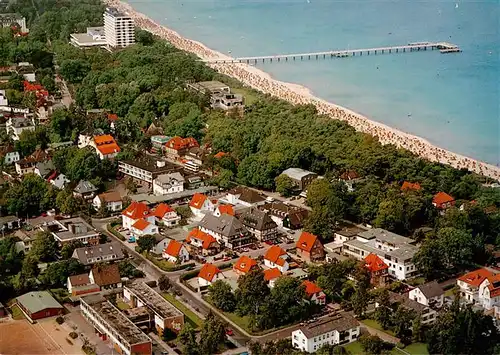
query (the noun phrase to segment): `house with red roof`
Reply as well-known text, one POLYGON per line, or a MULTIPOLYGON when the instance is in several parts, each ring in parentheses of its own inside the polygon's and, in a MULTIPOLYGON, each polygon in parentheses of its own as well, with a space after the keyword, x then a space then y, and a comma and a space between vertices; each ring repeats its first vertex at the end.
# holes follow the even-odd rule
POLYGON ((173 159, 177 159, 186 155, 190 149, 195 147, 199 147, 198 143, 195 138, 190 137, 184 138, 176 136, 170 139, 165 145, 165 151, 167 156, 173 159))
POLYGON ((401 187, 401 191, 420 191, 421 189, 421 185, 417 182, 418 183, 407 182, 409 181, 404 181, 401 187))
POLYGON ((460 293, 463 299, 469 303, 475 303, 479 301, 479 287, 483 281, 490 277, 500 274, 500 270, 489 268, 481 268, 460 276, 457 280, 457 286, 459 287, 460 293))
POLYGON ((220 217, 223 214, 227 214, 233 216, 235 216, 235 213, 232 205, 225 204, 221 204, 215 209, 214 214, 216 217, 220 217))
POLYGON ((186 239, 186 242, 190 244, 194 248, 198 251, 200 251, 203 256, 214 255, 220 251, 221 247, 215 238, 211 235, 202 231, 198 227, 191 230, 186 239))
POLYGON ((373 253, 371 253, 364 258, 365 268, 369 271, 371 280, 370 281, 372 285, 377 286, 384 286, 387 282, 389 278, 389 274, 388 273, 389 267, 380 257, 373 253))
POLYGON ((164 203, 159 203, 150 213, 155 216, 157 222, 162 223, 167 227, 173 227, 178 225, 181 218, 173 208, 168 205, 164 203))
POLYGON ((215 157, 213 158, 219 159, 229 154, 221 151, 219 152, 213 156, 215 157))
POLYGON ((273 288, 277 279, 282 276, 282 274, 278 268, 270 268, 272 269, 268 269, 264 270, 264 278, 266 282, 267 280, 269 288, 273 288))
POLYGON ((154 222, 150 222, 147 220, 143 218, 136 220, 135 223, 131 226, 130 231, 131 235, 137 238, 139 238, 146 235, 153 235, 158 233, 159 231, 158 226, 156 226, 154 222))
POLYGON ((288 258, 288 254, 282 248, 277 245, 272 245, 267 251, 264 256, 264 265, 269 268, 277 268, 281 273, 285 273, 289 268, 288 258))
POLYGON ((122 214, 122 225, 124 229, 130 229, 139 219, 143 219, 150 223, 155 224, 155 216, 150 214, 150 209, 146 204, 141 202, 133 201, 126 209, 122 211, 121 216, 122 214))
POLYGON ((298 256, 304 260, 309 262, 314 261, 323 260, 325 255, 323 246, 318 237, 308 232, 302 232, 296 244, 296 251, 298 256))
POLYGON ((97 153, 101 159, 111 159, 117 156, 121 150, 114 138, 110 135, 101 135, 99 136, 94 136, 92 142, 91 140, 90 145, 94 147, 97 153))
POLYGON ((434 195, 432 202, 433 206, 440 210, 444 210, 450 207, 454 206, 455 202, 454 198, 448 194, 444 192, 438 192, 438 193, 434 195))
POLYGON ((213 213, 215 209, 214 203, 205 195, 201 193, 195 193, 192 198, 189 204, 190 209, 195 219, 200 220, 208 213, 213 213))
POLYGON ((305 286, 305 292, 307 296, 309 301, 314 302, 319 305, 325 305, 326 303, 326 296, 325 294, 319 286, 313 282, 309 281, 310 280, 306 280, 301 284, 305 286))
POLYGON ((189 253, 186 247, 180 242, 175 240, 171 240, 168 245, 164 250, 161 256, 168 261, 174 263, 180 262, 181 263, 189 260, 189 253))
POLYGON ((489 276, 479 284, 478 303, 487 310, 491 310, 496 306, 500 306, 500 274, 494 274, 496 275, 489 276))
POLYGON ((245 275, 249 273, 251 271, 258 268, 258 266, 257 261, 245 255, 242 255, 233 266, 233 270, 239 275, 245 275))
POLYGON ((200 287, 210 286, 211 285, 218 280, 221 280, 226 279, 224 275, 218 267, 213 264, 207 263, 202 266, 198 275, 198 283, 200 287))

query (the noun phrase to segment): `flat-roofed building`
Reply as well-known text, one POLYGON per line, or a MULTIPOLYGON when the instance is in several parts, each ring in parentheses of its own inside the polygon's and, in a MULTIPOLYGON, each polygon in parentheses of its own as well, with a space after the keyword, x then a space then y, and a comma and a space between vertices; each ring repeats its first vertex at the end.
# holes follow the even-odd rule
POLYGON ((212 94, 210 98, 211 107, 215 109, 229 110, 234 109, 242 109, 244 106, 244 99, 242 95, 230 93, 224 93, 218 94, 212 94))
POLYGON ((203 81, 205 82, 189 83, 188 82, 187 87, 192 90, 199 92, 203 94, 223 94, 227 93, 229 94, 231 92, 230 87, 225 84, 218 81, 203 81))
POLYGON ((318 178, 318 174, 299 168, 290 168, 283 171, 282 175, 288 176, 292 181, 297 189, 301 190, 305 190, 308 185, 313 181, 318 178))
POLYGON ((87 244, 95 245, 99 243, 99 239, 100 233, 92 226, 80 217, 76 217, 60 220, 54 220, 46 225, 42 225, 41 229, 52 234, 53 236, 59 243, 64 244, 74 241, 79 241, 86 245, 87 244))
POLYGON ((70 43, 75 46, 80 48, 89 47, 101 47, 107 44, 104 31, 104 27, 88 27, 86 33, 74 33, 70 35, 70 43))
POLYGON ((152 340, 145 334, 129 319, 117 308, 102 296, 96 295, 86 296, 81 298, 80 306, 82 314, 101 336, 105 341, 108 337, 113 343, 114 348, 118 353, 129 355, 136 354, 147 355, 152 354, 152 340))
POLYGON ((111 47, 126 47, 135 44, 135 31, 133 19, 127 14, 112 7, 108 7, 103 14, 104 20, 104 31, 107 45, 111 47))
POLYGON ((141 281, 135 281, 128 284, 124 288, 124 299, 128 302, 132 308, 143 307, 147 307, 150 311, 154 313, 154 325, 160 335, 166 327, 177 333, 181 330, 184 324, 184 314, 175 307, 164 298, 145 283, 141 281))
POLYGON ((152 187, 153 182, 159 175, 182 171, 182 167, 176 166, 161 160, 156 161, 148 156, 142 156, 133 160, 125 160, 119 161, 118 168, 121 173, 125 174, 142 183, 146 183, 150 187, 152 187))

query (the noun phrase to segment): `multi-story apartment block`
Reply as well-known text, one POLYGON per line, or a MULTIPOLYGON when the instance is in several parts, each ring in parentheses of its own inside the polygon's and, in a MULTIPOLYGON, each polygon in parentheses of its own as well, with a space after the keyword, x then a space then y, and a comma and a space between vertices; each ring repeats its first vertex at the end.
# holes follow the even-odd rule
POLYGON ((126 47, 135 43, 135 32, 133 19, 127 14, 118 10, 118 9, 110 7, 104 13, 104 31, 107 44, 110 47, 126 47))

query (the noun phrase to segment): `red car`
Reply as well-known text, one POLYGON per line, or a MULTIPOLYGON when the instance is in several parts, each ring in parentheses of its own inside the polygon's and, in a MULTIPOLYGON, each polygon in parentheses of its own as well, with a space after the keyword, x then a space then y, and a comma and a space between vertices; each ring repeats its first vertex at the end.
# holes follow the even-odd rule
POLYGON ((235 335, 234 334, 233 330, 231 329, 226 329, 226 335, 231 336, 235 335))

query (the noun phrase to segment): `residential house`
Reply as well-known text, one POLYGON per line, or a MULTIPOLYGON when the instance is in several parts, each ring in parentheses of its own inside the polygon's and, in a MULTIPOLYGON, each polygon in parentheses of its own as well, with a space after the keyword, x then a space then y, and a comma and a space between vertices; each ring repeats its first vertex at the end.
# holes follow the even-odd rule
POLYGON ((318 237, 310 233, 306 232, 302 232, 296 244, 296 251, 298 256, 305 260, 309 262, 316 261, 324 259, 324 250, 323 246, 318 237))
POLYGON ((243 96, 239 94, 227 93, 221 93, 219 94, 212 94, 210 97, 210 104, 213 109, 221 109, 225 111, 236 109, 244 109, 244 100, 243 96))
POLYGON ((437 307, 438 308, 442 307, 444 302, 444 292, 442 288, 436 281, 432 281, 421 285, 416 286, 414 289, 409 292, 409 298, 419 303, 433 308, 437 307))
POLYGON ((150 138, 152 146, 151 152, 156 153, 162 152, 165 150, 165 146, 167 142, 172 138, 164 135, 154 135, 150 138))
POLYGON ((80 180, 77 185, 73 190, 73 195, 76 197, 82 198, 86 200, 93 200, 93 199, 95 195, 98 190, 98 188, 96 187, 90 182, 86 180, 80 180))
POLYGON ((342 345, 356 341, 360 335, 360 324, 354 317, 347 313, 342 312, 318 319, 317 321, 300 326, 300 328, 292 332, 292 343, 293 347, 302 351, 309 353, 314 353, 320 348, 326 345, 342 345))
POLYGON ((91 284, 95 284, 99 286, 101 290, 111 289, 123 286, 122 285, 118 264, 109 264, 105 265, 94 266, 91 270, 89 274, 89 279, 91 284))
POLYGON ((0 217, 0 231, 4 231, 3 232, 16 229, 21 228, 22 223, 20 218, 16 216, 12 215, 10 215, 6 216, 0 217))
POLYGON ((325 305, 326 303, 326 296, 325 294, 319 286, 313 282, 312 282, 308 280, 304 280, 302 284, 303 285, 305 286, 305 292, 309 300, 319 305, 325 305))
POLYGON ((478 303, 487 310, 491 310, 496 306, 500 306, 500 273, 492 276, 489 276, 481 282, 479 286, 478 303))
POLYGON ((47 179, 48 182, 52 185, 58 189, 62 189, 66 187, 70 182, 70 180, 63 174, 56 171, 53 171, 49 177, 47 179))
POLYGON ((0 90, 0 107, 7 107, 9 106, 8 101, 7 95, 5 90, 0 90))
MULTIPOLYGON (((16 67, 16 72, 21 75, 22 75, 26 82, 35 82, 36 80, 35 69, 33 65, 28 62, 19 62, 16 67)), ((27 27, 23 26, 21 26, 25 28, 27 27)), ((27 31, 22 31, 25 32, 27 31)))
POLYGON ((146 235, 153 235, 158 233, 159 231, 158 226, 155 225, 154 222, 150 222, 146 219, 142 218, 137 220, 136 220, 134 224, 130 227, 130 232, 131 236, 135 237, 136 239, 146 235))
POLYGON ((12 145, 6 145, 8 146, 4 146, 0 147, 0 159, 3 159, 4 164, 6 165, 10 165, 20 160, 20 156, 19 152, 14 149, 12 145))
POLYGON ((277 268, 282 274, 289 270, 288 255, 282 248, 277 245, 272 245, 267 251, 264 256, 264 265, 269 268, 277 268))
POLYGON ((76 275, 68 277, 67 281, 67 285, 68 293, 74 296, 79 296, 100 291, 100 287, 98 285, 90 283, 90 279, 88 274, 79 274, 81 275, 76 275))
POLYGON ((122 227, 125 229, 130 229, 138 220, 143 219, 152 224, 156 223, 155 222, 155 216, 151 215, 149 207, 145 204, 141 202, 133 201, 126 209, 122 211, 122 227))
POLYGON ((22 230, 17 230, 14 232, 14 236, 20 239, 16 244, 16 251, 19 252, 23 252, 26 254, 31 250, 32 244, 35 239, 36 239, 36 234, 39 232, 36 229, 28 231, 29 230, 20 229, 22 230))
POLYGON ((6 129, 7 133, 11 138, 12 140, 16 141, 20 140, 20 136, 23 131, 35 131, 35 124, 32 118, 22 116, 20 117, 10 117, 6 124, 6 129))
POLYGON ((158 222, 162 223, 165 227, 173 227, 178 225, 182 217, 178 215, 175 210, 168 205, 163 203, 159 203, 150 213, 155 216, 158 222))
POLYGON ((350 192, 354 191, 354 184, 360 181, 362 179, 361 178, 357 172, 353 170, 348 170, 346 171, 340 175, 339 180, 343 182, 346 186, 348 191, 350 192))
POLYGON ((296 189, 302 191, 306 189, 312 182, 318 178, 318 174, 299 168, 289 168, 282 172, 282 175, 288 176, 292 181, 296 189))
POLYGON ((99 155, 100 159, 111 159, 117 156, 121 150, 117 143, 111 135, 102 135, 98 136, 94 136, 91 144, 95 149, 97 154, 99 155))
POLYGON ((245 227, 236 217, 224 214, 220 217, 216 217, 211 214, 207 214, 201 221, 199 225, 200 230, 211 235, 224 247, 232 249, 246 245, 251 241, 251 235, 245 227))
POLYGON ((221 246, 213 236, 207 233, 203 232, 198 228, 193 228, 190 232, 187 237, 186 242, 190 244, 190 245, 198 250, 201 250, 201 254, 204 256, 213 255, 217 254, 220 250, 221 246))
POLYGON ((91 244, 89 245, 99 244, 100 233, 95 228, 80 217, 71 218, 58 220, 54 220, 39 227, 45 231, 51 233, 54 238, 62 245, 75 241, 81 241, 84 245, 91 244))
POLYGON ((308 210, 301 208, 297 206, 290 205, 280 202, 274 202, 270 203, 266 203, 258 207, 269 214, 274 222, 280 227, 286 228, 294 230, 302 228, 305 221, 309 214, 308 210))
POLYGON ((267 241, 274 240, 278 238, 278 228, 277 224, 273 221, 269 214, 254 207, 252 207, 241 214, 239 217, 240 220, 250 233, 253 234, 256 239, 260 241, 267 241))
POLYGON ((233 205, 241 205, 249 207, 253 206, 257 206, 265 203, 265 198, 261 196, 258 192, 249 188, 242 186, 237 187, 230 190, 225 198, 227 202, 233 205))
POLYGON ((202 167, 204 159, 205 159, 206 153, 205 151, 198 147, 194 147, 189 149, 189 151, 185 154, 184 159, 186 160, 184 164, 185 169, 195 172, 198 172, 201 167, 202 167))
POLYGON ((404 181, 401 187, 401 191, 420 191, 421 189, 421 185, 417 182, 418 183, 407 182, 409 181, 404 181))
POLYGON ((51 159, 50 160, 44 161, 36 163, 34 171, 34 174, 39 176, 40 177, 45 180, 49 178, 51 174, 55 171, 55 167, 51 159))
POLYGON ((207 213, 213 213, 215 209, 214 203, 205 195, 200 193, 195 193, 190 201, 189 206, 194 217, 194 218, 199 220, 203 218, 207 213))
POLYGON ((163 236, 159 234, 155 234, 155 241, 156 239, 155 245, 151 250, 151 252, 156 253, 154 254, 160 255, 164 252, 163 251, 168 245, 171 239, 163 236))
POLYGON ((335 243, 343 245, 344 242, 355 239, 357 238, 358 234, 363 232, 367 230, 368 229, 360 227, 356 225, 347 224, 349 225, 344 225, 341 229, 334 232, 335 243))
POLYGON ((64 314, 64 307, 56 301, 48 291, 31 291, 16 298, 16 303, 27 318, 33 322, 34 321, 40 319, 64 314))
MULTIPOLYGON (((399 305, 409 310, 413 311, 415 315, 419 315, 421 320, 422 324, 428 325, 434 322, 437 319, 438 311, 429 306, 427 306, 409 298, 409 294, 407 293, 401 295, 393 292, 389 292, 391 306, 396 310, 399 305)), ((380 306, 377 303, 376 307, 380 306)))
POLYGON ((242 255, 236 262, 233 266, 233 270, 239 275, 245 275, 251 272, 251 271, 259 268, 257 261, 245 255, 242 255))
POLYGON ((368 271, 370 275, 370 283, 375 286, 385 286, 389 280, 389 276, 388 271, 389 267, 380 257, 373 253, 371 253, 364 258, 365 267, 368 271))
POLYGON ((198 142, 193 137, 182 138, 178 136, 175 136, 168 141, 165 146, 165 150, 168 157, 172 159, 177 159, 184 156, 188 152, 190 148, 199 147, 198 142))
POLYGON ((184 191, 184 186, 185 180, 183 176, 178 172, 167 174, 163 174, 156 177, 153 181, 153 194, 158 195, 166 195, 170 194, 184 191))
POLYGON ((214 264, 207 263, 202 266, 198 275, 198 283, 200 287, 210 286, 211 285, 218 280, 224 280, 225 278, 224 274, 214 264))
POLYGON ((500 273, 500 270, 493 269, 489 268, 481 268, 460 276, 457 280, 457 284, 460 290, 460 294, 464 300, 468 303, 475 303, 479 301, 479 287, 484 280, 495 275, 500 273))
POLYGON ((29 156, 22 159, 16 162, 15 161, 15 166, 17 174, 21 176, 30 173, 34 173, 36 164, 40 162, 44 162, 50 160, 50 157, 44 150, 38 149, 29 156))
POLYGON ((137 182, 150 188, 152 188, 153 181, 160 175, 182 170, 182 168, 166 162, 162 160, 155 160, 151 157, 147 155, 143 155, 132 160, 121 160, 118 164, 118 171, 132 178, 137 182))
POLYGON ((275 268, 268 269, 264 270, 264 278, 270 288, 273 288, 278 278, 282 276, 282 274, 279 269, 275 267, 275 268))
POLYGON ((219 217, 223 214, 227 214, 233 216, 235 216, 235 213, 232 205, 227 205, 222 204, 218 205, 214 212, 214 216, 219 217))
POLYGON ((448 194, 444 192, 438 192, 438 193, 434 195, 432 202, 433 206, 440 210, 445 210, 450 207, 454 206, 455 202, 454 198, 448 194))
POLYGON ((119 242, 112 242, 96 245, 76 248, 71 256, 85 266, 87 266, 102 262, 108 262, 121 260, 125 257, 119 242))
POLYGON ((170 240, 169 244, 164 250, 161 256, 168 261, 173 263, 177 263, 177 262, 181 263, 185 262, 189 260, 189 253, 183 243, 179 242, 175 240, 170 240))
POLYGON ((119 192, 115 191, 108 191, 110 192, 103 193, 96 196, 93 200, 93 204, 94 208, 98 211, 103 207, 108 211, 113 212, 121 211, 123 208, 123 202, 119 192))

